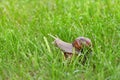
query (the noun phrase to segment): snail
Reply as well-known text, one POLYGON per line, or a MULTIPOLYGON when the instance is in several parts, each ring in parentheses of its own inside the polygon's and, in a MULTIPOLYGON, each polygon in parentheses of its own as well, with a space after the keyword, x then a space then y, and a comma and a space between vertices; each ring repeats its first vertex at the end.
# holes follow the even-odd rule
POLYGON ((55 39, 54 42, 55 45, 63 51, 65 58, 71 58, 73 55, 74 52, 76 56, 77 55, 82 54, 85 48, 87 48, 88 52, 86 53, 91 53, 92 43, 90 39, 85 37, 79 37, 75 39, 72 43, 65 42, 59 38, 57 37, 53 37, 55 36, 48 34, 55 39))

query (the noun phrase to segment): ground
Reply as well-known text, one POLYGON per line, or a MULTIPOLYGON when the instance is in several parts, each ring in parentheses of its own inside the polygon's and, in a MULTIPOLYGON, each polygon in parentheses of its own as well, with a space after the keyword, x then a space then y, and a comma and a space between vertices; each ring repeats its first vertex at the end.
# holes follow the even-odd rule
POLYGON ((74 80, 120 80, 120 10, 120 0, 0 0, 0 80, 74 80), (84 65, 81 64, 76 57, 72 59, 72 61, 65 60, 62 52, 51 43, 54 39, 47 35, 49 34, 56 35, 63 40, 67 42, 72 42, 76 37, 80 36, 84 36, 90 38, 93 44, 93 50, 92 54, 84 65))

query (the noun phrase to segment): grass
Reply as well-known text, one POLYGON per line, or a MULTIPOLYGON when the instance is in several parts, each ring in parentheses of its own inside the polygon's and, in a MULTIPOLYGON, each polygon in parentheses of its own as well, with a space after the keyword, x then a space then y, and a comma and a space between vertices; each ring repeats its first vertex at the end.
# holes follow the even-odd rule
POLYGON ((120 0, 0 0, 0 80, 57 80, 112 80, 120 80, 120 10, 120 0), (93 49, 93 55, 89 58, 84 66, 79 63, 75 57, 72 62, 68 64, 68 62, 64 60, 63 53, 52 44, 53 39, 47 34, 57 35, 63 40, 67 42, 72 42, 76 37, 81 36, 89 37, 91 39, 94 46, 93 49), (93 71, 93 65, 95 65, 95 69, 93 71))

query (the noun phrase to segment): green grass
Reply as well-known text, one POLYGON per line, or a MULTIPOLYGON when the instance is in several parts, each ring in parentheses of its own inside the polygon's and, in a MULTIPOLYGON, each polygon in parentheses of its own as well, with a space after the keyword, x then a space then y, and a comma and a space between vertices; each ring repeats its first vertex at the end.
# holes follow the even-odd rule
POLYGON ((89 80, 120 80, 120 0, 0 0, 0 80, 84 80, 82 79, 89 80), (84 66, 79 63, 75 57, 71 63, 64 60, 63 53, 52 44, 53 39, 47 34, 57 35, 63 40, 67 42, 72 42, 76 37, 81 36, 89 37, 91 39, 94 46, 93 49, 93 55, 89 58, 84 66), (93 65, 95 65, 95 69, 93 71, 93 65))

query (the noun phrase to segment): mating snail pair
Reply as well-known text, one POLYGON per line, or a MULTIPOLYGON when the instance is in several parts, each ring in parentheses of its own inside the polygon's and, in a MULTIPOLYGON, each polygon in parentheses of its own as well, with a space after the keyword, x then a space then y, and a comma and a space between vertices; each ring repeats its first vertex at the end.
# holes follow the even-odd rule
POLYGON ((72 43, 69 43, 65 42, 58 38, 51 35, 49 35, 55 39, 54 42, 55 45, 63 51, 65 58, 71 58, 73 55, 74 52, 76 55, 82 54, 84 49, 87 48, 87 53, 91 53, 92 49, 91 51, 92 45, 92 43, 90 39, 85 37, 79 37, 75 39, 72 43))

